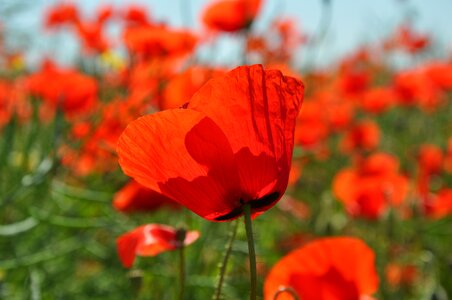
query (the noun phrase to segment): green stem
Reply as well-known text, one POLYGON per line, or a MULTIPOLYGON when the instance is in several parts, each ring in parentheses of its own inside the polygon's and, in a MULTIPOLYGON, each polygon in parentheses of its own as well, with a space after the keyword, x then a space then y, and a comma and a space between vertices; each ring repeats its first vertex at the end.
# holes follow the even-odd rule
POLYGON ((233 226, 228 243, 226 247, 226 251, 224 255, 223 260, 220 266, 220 271, 219 276, 215 290, 214 299, 216 300, 220 300, 221 298, 221 293, 222 287, 224 280, 227 265, 230 255, 232 251, 232 247, 236 236, 238 226, 238 222, 239 221, 235 220, 233 226))
POLYGON ((249 254, 250 270, 250 282, 251 286, 250 295, 250 300, 257 300, 257 279, 256 264, 256 260, 254 242, 251 215, 251 208, 249 204, 243 206, 244 212, 246 232, 247 237, 249 254))
POLYGON ((179 249, 179 281, 180 285, 179 296, 178 300, 182 300, 184 299, 185 287, 185 268, 184 245, 182 244, 179 249))

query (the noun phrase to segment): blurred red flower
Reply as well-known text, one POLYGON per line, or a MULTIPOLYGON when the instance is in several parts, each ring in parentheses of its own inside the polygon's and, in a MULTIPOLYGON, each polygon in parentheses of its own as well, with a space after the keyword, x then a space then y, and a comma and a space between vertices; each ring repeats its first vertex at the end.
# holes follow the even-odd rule
POLYGON ((428 111, 434 110, 442 103, 443 99, 441 91, 439 88, 422 70, 415 69, 413 70, 406 70, 395 75, 394 82, 394 89, 397 95, 398 102, 403 105, 409 106, 410 105, 417 105, 422 109, 428 111))
POLYGON ((191 244, 199 238, 199 231, 187 231, 189 232, 180 231, 168 226, 157 224, 148 224, 136 228, 129 232, 120 236, 117 240, 117 247, 119 256, 122 263, 126 268, 130 268, 134 263, 136 256, 154 256, 160 253, 177 249, 191 244))
POLYGON ((430 46, 431 40, 429 36, 425 34, 421 34, 412 30, 411 24, 403 24, 396 30, 395 34, 384 41, 383 45, 383 49, 387 51, 396 50, 402 50, 410 54, 416 54, 425 50, 430 46))
POLYGON ((442 218, 452 214, 452 188, 444 188, 439 191, 436 195, 430 195, 424 199, 423 206, 424 204, 424 211, 427 216, 431 218, 436 219, 442 218))
POLYGON ((146 59, 152 57, 169 56, 182 56, 191 53, 194 49, 197 43, 197 37, 189 31, 170 29, 163 25, 145 25, 126 28, 123 35, 124 44, 128 48, 130 52, 142 58, 146 59))
POLYGON ((143 117, 131 123, 120 137, 117 149, 120 164, 124 172, 145 186, 173 199, 207 220, 216 221, 228 221, 243 215, 243 205, 249 203, 254 217, 273 206, 282 196, 287 186, 292 156, 295 120, 301 106, 304 88, 301 81, 287 76, 276 70, 264 70, 261 65, 239 67, 229 72, 224 76, 212 79, 193 96, 186 109, 172 109, 143 117))
POLYGON ((395 287, 402 285, 412 285, 416 281, 419 276, 419 271, 417 267, 413 265, 403 265, 395 263, 389 263, 385 269, 385 273, 386 279, 390 286, 395 287))
POLYGON ((356 124, 347 131, 343 137, 340 143, 340 147, 342 151, 346 153, 350 153, 354 151, 369 151, 374 149, 378 146, 380 139, 380 130, 378 126, 375 122, 369 120, 365 120, 360 122, 356 124))
POLYGON ((422 144, 419 150, 418 160, 420 172, 426 174, 433 174, 438 173, 442 170, 443 164, 443 156, 442 149, 436 145, 430 144, 422 144))
POLYGON ((28 92, 34 96, 39 97, 46 105, 49 109, 54 110, 58 108, 62 110, 66 116, 71 117, 90 112, 95 106, 97 102, 97 81, 93 78, 83 74, 73 69, 63 69, 59 68, 49 61, 46 61, 39 72, 29 75, 25 81, 25 86, 28 92))
POLYGON ((398 174, 398 162, 396 158, 388 154, 382 153, 376 153, 361 161, 357 167, 353 168, 344 169, 338 172, 333 180, 333 191, 335 195, 345 206, 347 212, 354 216, 359 216, 371 219, 376 219, 382 216, 390 206, 399 206, 408 194, 408 180, 405 176, 398 174))
POLYGON ((17 116, 21 122, 27 121, 30 117, 32 113, 32 108, 29 101, 24 92, 22 86, 21 81, 17 80, 16 81, 12 81, 0 79, 0 133, 3 126, 9 122, 13 116, 17 116))
MULTIPOLYGON (((356 238, 346 237, 336 237, 332 238, 325 238, 313 241, 283 257, 271 270, 264 283, 264 299, 273 300, 277 292, 282 289, 290 289, 304 300, 357 300, 363 297, 369 297, 377 291, 379 281, 375 266, 375 253, 364 242, 356 238)), ((291 300, 294 298, 287 291, 277 296, 278 300, 291 300)))
POLYGON ((126 99, 116 99, 100 106, 101 112, 98 122, 94 123, 78 122, 74 123, 71 134, 71 138, 80 142, 81 147, 76 149, 72 149, 67 146, 63 147, 60 151, 62 158, 62 163, 70 168, 70 170, 79 176, 84 176, 94 172, 107 172, 112 171, 117 168, 117 157, 115 151, 118 139, 122 132, 126 127, 128 123, 134 120, 137 116, 141 115, 144 107, 142 99, 136 98, 132 96, 126 99))
POLYGON ((367 112, 377 114, 384 112, 390 107, 395 104, 396 100, 397 100, 395 92, 392 89, 384 87, 377 87, 375 88, 371 88, 365 91, 362 96, 362 100, 360 103, 361 107, 367 112))
POLYGON ((414 54, 422 51, 426 49, 431 43, 429 36, 415 32, 412 29, 409 25, 404 25, 399 28, 397 35, 397 41, 401 47, 411 54, 414 54))
POLYGON ((452 63, 436 62, 430 62, 432 63, 425 64, 423 70, 426 76, 441 89, 452 90, 452 63))
POLYGON ((364 91, 369 88, 372 79, 371 75, 368 71, 362 70, 357 70, 349 68, 344 68, 340 73, 337 79, 338 89, 343 95, 348 96, 352 96, 360 93, 364 91))
POLYGON ((420 195, 425 201, 429 195, 430 187, 430 183, 432 176, 441 172, 443 168, 443 156, 442 149, 435 145, 429 144, 422 144, 419 150, 418 157, 418 167, 417 188, 420 195))
POLYGON ((58 3, 47 11, 44 22, 47 28, 58 27, 62 25, 71 24, 75 24, 80 22, 78 9, 75 4, 71 3, 58 3))
POLYGON ((161 194, 146 188, 141 185, 134 180, 132 180, 119 190, 119 191, 115 193, 113 201, 113 206, 118 210, 122 212, 151 211, 164 207, 178 208, 178 204, 169 198, 164 196, 161 194))
POLYGON ((149 25, 150 21, 147 13, 146 8, 138 6, 132 5, 131 5, 126 8, 122 14, 123 19, 127 22, 127 26, 138 26, 149 25))
POLYGON ((101 53, 109 49, 109 44, 103 33, 103 23, 92 22, 84 22, 76 25, 75 29, 82 43, 84 50, 88 53, 101 53))
POLYGON ((323 107, 318 101, 310 100, 305 101, 302 109, 297 120, 297 123, 295 133, 295 142, 306 148, 313 148, 317 146, 323 142, 328 136, 329 132, 329 128, 328 123, 324 114, 323 107))
POLYGON ((100 6, 97 11, 96 14, 95 23, 101 25, 103 25, 109 20, 113 17, 114 17, 115 13, 112 6, 110 5, 106 5, 104 6, 100 6))
POLYGON ((203 13, 202 20, 210 29, 229 32, 233 32, 248 28, 252 23, 259 11, 262 0, 217 0, 210 4, 203 13))

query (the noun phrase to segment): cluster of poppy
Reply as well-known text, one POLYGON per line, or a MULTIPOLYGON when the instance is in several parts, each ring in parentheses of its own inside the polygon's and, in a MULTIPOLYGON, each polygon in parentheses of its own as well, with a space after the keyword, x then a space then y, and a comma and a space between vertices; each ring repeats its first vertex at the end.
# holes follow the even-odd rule
MULTIPOLYGON (((108 66, 108 72, 88 75, 74 68, 62 68, 47 58, 39 70, 12 80, 0 78, 0 130, 16 116, 26 123, 38 106, 38 115, 44 123, 53 119, 59 110, 69 126, 68 140, 57 149, 61 163, 76 177, 116 170, 118 161, 124 173, 132 177, 114 196, 113 207, 123 213, 148 212, 170 207, 176 213, 183 206, 209 221, 222 222, 234 220, 245 214, 245 206, 249 206, 253 219, 271 208, 281 199, 280 208, 299 219, 308 218, 310 208, 294 196, 282 197, 289 185, 293 190, 306 174, 301 170, 314 160, 328 161, 334 151, 351 160, 351 166, 338 171, 332 180, 332 191, 351 217, 379 221, 392 209, 404 218, 411 217, 410 205, 415 204, 425 216, 436 219, 452 215, 452 190, 441 177, 452 172, 452 137, 443 145, 423 144, 417 150, 417 165, 413 174, 401 168, 398 156, 379 148, 386 135, 377 119, 394 109, 416 108, 427 114, 432 114, 450 104, 447 95, 452 89, 452 63, 448 61, 427 62, 403 71, 394 71, 382 64, 381 49, 385 54, 398 49, 414 56, 427 50, 431 40, 405 24, 377 50, 362 49, 342 61, 338 68, 326 71, 313 71, 302 76, 309 87, 305 96, 300 74, 290 64, 298 46, 309 43, 311 39, 297 31, 293 20, 275 20, 268 34, 261 35, 251 32, 251 26, 262 5, 261 0, 219 0, 208 4, 201 18, 207 29, 215 34, 246 32, 246 56, 263 64, 239 67, 229 70, 197 63, 191 58, 203 40, 198 34, 186 29, 177 29, 155 21, 141 7, 131 6, 119 11, 109 7, 102 7, 92 20, 84 20, 76 6, 69 3, 58 4, 47 13, 45 24, 48 29, 68 28, 78 35, 85 51, 108 66), (123 25, 121 44, 129 54, 130 60, 114 65, 108 58, 114 46, 106 36, 107 21, 119 20, 123 25), (301 147, 306 155, 292 157, 293 147, 301 147)), ((269 272, 264 285, 264 299, 293 299, 296 295, 302 299, 370 299, 378 289, 374 252, 359 238, 337 237, 311 241, 282 258, 269 272)), ((118 237, 117 244, 120 260, 126 268, 132 267, 136 256, 153 256, 165 251, 178 249, 194 242, 201 234, 196 231, 182 232, 165 225, 146 224, 118 237)), ((386 269, 387 279, 393 286, 413 282, 416 267, 389 264, 386 269)))

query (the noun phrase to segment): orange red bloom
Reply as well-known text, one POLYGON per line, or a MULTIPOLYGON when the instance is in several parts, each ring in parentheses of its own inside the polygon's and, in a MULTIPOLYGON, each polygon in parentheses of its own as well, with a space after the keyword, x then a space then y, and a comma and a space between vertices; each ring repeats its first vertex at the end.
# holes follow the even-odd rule
POLYGON ((59 108, 69 117, 75 116, 89 112, 93 109, 97 102, 97 83, 95 79, 72 69, 63 69, 59 68, 50 62, 46 62, 40 71, 29 76, 26 80, 25 85, 29 93, 42 99, 45 104, 52 110, 59 108))
POLYGON ((45 24, 47 28, 57 27, 62 25, 73 24, 77 24, 80 20, 78 9, 74 4, 70 3, 59 3, 50 9, 47 13, 45 20, 45 24))
POLYGON ((301 112, 298 118, 297 123, 295 134, 295 142, 306 148, 312 148, 317 146, 327 138, 330 131, 329 128, 326 116, 324 116, 324 112, 320 103, 316 101, 305 101, 301 112))
POLYGON ((259 10, 261 5, 261 0, 219 0, 212 3, 208 6, 203 14, 202 20, 209 28, 220 31, 233 32, 247 28, 251 25, 259 10))
POLYGON ((174 30, 162 25, 148 25, 144 26, 138 26, 126 28, 123 38, 126 46, 130 52, 143 58, 166 56, 164 55, 182 56, 191 53, 196 45, 197 39, 195 35, 188 31, 184 30, 174 30))
POLYGON ((145 116, 131 123, 120 137, 117 149, 120 164, 124 172, 145 186, 173 199, 204 218, 213 221, 227 221, 238 217, 243 214, 243 205, 250 204, 253 216, 260 214, 274 205, 282 196, 287 186, 292 156, 295 121, 303 99, 303 84, 297 79, 285 76, 277 70, 264 70, 261 65, 239 67, 229 72, 224 76, 212 79, 194 95, 185 109, 171 109, 151 115, 145 116))
POLYGON ((437 194, 433 195, 428 195, 423 203, 424 207, 424 211, 427 216, 431 218, 436 219, 442 218, 452 214, 452 188, 445 188, 440 190, 437 194))
POLYGON ((363 160, 356 168, 343 169, 337 173, 333 181, 333 191, 336 196, 345 206, 347 212, 354 216, 359 216, 371 219, 376 219, 382 216, 390 206, 399 206, 408 194, 408 180, 405 176, 398 174, 398 162, 396 158, 388 154, 382 153, 376 153, 363 160))
MULTIPOLYGON (((264 283, 264 299, 273 300, 277 292, 282 289, 291 290, 301 299, 306 300, 357 300, 369 297, 377 291, 379 281, 375 266, 375 253, 364 242, 356 238, 346 237, 336 237, 334 238, 324 238, 309 243, 302 247, 295 250, 284 257, 272 268, 264 283)), ((279 293, 278 300, 290 300, 294 298, 287 292, 279 293)))
POLYGON ((384 112, 390 107, 395 104, 396 100, 397 100, 395 92, 391 88, 379 87, 377 88, 371 88, 365 91, 362 97, 362 101, 360 102, 361 106, 365 111, 370 113, 379 114, 384 112))
POLYGON ((402 285, 406 286, 407 285, 412 285, 416 281, 419 276, 419 271, 417 267, 413 265, 403 265, 395 263, 389 263, 385 269, 385 273, 386 279, 390 286, 395 287, 402 285))
POLYGON ((401 72, 394 77, 394 89, 397 95, 398 102, 403 105, 417 105, 424 110, 431 111, 437 108, 442 102, 442 95, 441 90, 426 74, 423 70, 414 69, 401 72))
POLYGON ((417 187, 419 195, 425 200, 430 197, 429 195, 430 187, 430 183, 432 176, 440 173, 443 169, 443 163, 444 159, 442 149, 435 145, 429 144, 422 144, 419 150, 418 157, 418 166, 417 187))
POLYGON ((156 224, 148 224, 139 227, 127 233, 120 236, 117 240, 117 247, 119 256, 122 263, 126 268, 130 268, 134 263, 136 256, 154 256, 160 253, 177 249, 191 244, 199 238, 199 231, 187 231, 189 232, 175 230, 174 228, 168 226, 156 224))
POLYGON ((365 151, 369 151, 374 149, 378 146, 380 139, 380 130, 377 124, 369 120, 365 120, 367 121, 362 121, 354 125, 350 130, 346 132, 341 142, 340 147, 345 153, 350 153, 357 150, 365 151))
POLYGON ((420 147, 419 153, 418 160, 420 172, 428 174, 433 174, 437 173, 441 171, 443 166, 443 156, 442 149, 435 145, 431 144, 425 144, 420 147))
POLYGON ((166 197, 161 194, 154 191, 148 189, 144 187, 132 179, 131 181, 124 186, 122 189, 115 193, 113 201, 113 206, 118 210, 124 212, 147 211, 151 211, 156 210, 162 207, 171 207, 175 208, 179 205, 172 200, 166 197))

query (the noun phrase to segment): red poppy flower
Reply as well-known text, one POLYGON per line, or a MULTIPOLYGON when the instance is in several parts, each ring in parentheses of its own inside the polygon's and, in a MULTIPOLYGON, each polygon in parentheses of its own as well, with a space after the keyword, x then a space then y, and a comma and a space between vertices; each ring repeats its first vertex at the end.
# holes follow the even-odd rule
POLYGON ((389 263, 385 269, 385 273, 386 279, 390 286, 395 287, 402 285, 406 286, 411 285, 417 280, 419 276, 419 272, 418 268, 414 265, 403 265, 396 263, 389 263))
POLYGON ((350 153, 357 150, 363 150, 368 151, 372 150, 378 146, 380 139, 380 131, 378 125, 372 121, 366 120, 368 121, 361 121, 360 123, 356 124, 346 133, 341 141, 340 146, 341 150, 346 153, 350 153))
POLYGON ((75 123, 71 133, 73 139, 81 140, 81 149, 70 149, 68 145, 59 150, 63 159, 62 163, 70 168, 72 172, 80 176, 84 176, 94 172, 101 172, 103 173, 111 171, 117 168, 117 157, 115 151, 118 139, 121 134, 129 122, 133 121, 137 116, 142 115, 143 103, 140 99, 136 99, 132 96, 124 100, 125 99, 116 99, 100 106, 101 112, 100 119, 94 124, 75 123))
POLYGON ((148 25, 146 26, 139 26, 127 28, 124 33, 124 42, 127 48, 133 53, 142 57, 148 58, 149 57, 173 55, 174 56, 182 56, 192 52, 198 40, 190 31, 169 29, 164 26, 154 26, 148 25))
POLYGON ((45 62, 42 70, 27 77, 25 84, 28 92, 42 99, 49 108, 53 110, 58 107, 62 109, 66 116, 70 117, 86 113, 92 110, 97 101, 97 84, 95 79, 72 69, 63 69, 56 67, 52 62, 45 62))
POLYGON ((353 119, 354 113, 354 107, 351 102, 343 101, 326 101, 321 103, 328 120, 330 127, 331 131, 338 131, 346 128, 350 124, 353 119))
POLYGON ((351 168, 342 170, 337 173, 333 181, 333 192, 340 201, 344 203, 347 211, 353 216, 359 216, 371 219, 377 219, 391 206, 399 206, 405 198, 408 192, 408 179, 398 173, 398 163, 396 159, 390 155, 382 153, 378 153, 372 155, 360 163, 357 168, 351 168))
POLYGON ((442 150, 438 146, 429 144, 425 144, 420 147, 418 158, 418 172, 417 185, 418 193, 424 198, 428 198, 430 189, 430 182, 433 174, 437 174, 441 172, 443 168, 443 159, 444 161, 442 150))
POLYGON ((12 96, 12 88, 13 84, 9 82, 4 80, 0 80, 0 129, 7 123, 8 123, 13 115, 17 108, 20 108, 20 105, 17 105, 14 100, 12 96))
POLYGON ((431 111, 437 108, 443 101, 441 90, 422 70, 415 69, 401 72, 394 77, 394 87, 397 94, 398 102, 403 105, 419 105, 423 109, 427 111, 431 111))
POLYGON ((442 89, 451 90, 452 88, 452 64, 450 63, 437 62, 433 62, 428 64, 424 67, 424 72, 429 79, 442 89))
POLYGON ((49 10, 45 18, 45 26, 48 28, 60 26, 66 24, 75 24, 79 22, 79 13, 77 8, 74 4, 70 3, 58 3, 49 10))
POLYGON ((301 176, 302 172, 302 162, 296 161, 295 160, 292 164, 289 174, 289 178, 288 183, 289 186, 294 186, 299 180, 301 176))
POLYGON ((420 52, 426 49, 431 43, 429 36, 415 32, 412 29, 409 25, 402 25, 399 29, 396 37, 401 48, 412 54, 420 52))
POLYGON ((111 5, 105 5, 107 6, 102 6, 97 10, 96 14, 96 18, 95 23, 100 24, 98 25, 103 25, 115 15, 113 8, 111 5))
POLYGON ((230 32, 238 31, 249 27, 255 18, 261 6, 261 0, 218 0, 208 6, 204 12, 202 18, 204 23, 211 29, 216 30, 230 32))
POLYGON ((425 199, 423 204, 426 215, 432 218, 437 219, 450 215, 452 215, 452 188, 444 188, 439 191, 436 195, 431 195, 425 199))
POLYGON ((154 191, 148 189, 144 187, 132 179, 131 181, 122 188, 114 194, 113 205, 117 210, 124 212, 147 211, 153 211, 165 206, 170 207, 176 208, 178 204, 172 200, 166 197, 161 194, 154 191))
POLYGON ((83 45, 84 49, 87 53, 101 53, 107 50, 109 46, 103 32, 103 25, 96 22, 84 22, 76 25, 75 28, 78 35, 83 45))
POLYGON ((365 91, 362 97, 361 107, 367 112, 377 114, 381 113, 385 111, 392 105, 396 102, 396 95, 394 91, 389 88, 380 87, 378 88, 372 88, 365 91))
MULTIPOLYGON (((364 242, 358 239, 349 237, 336 237, 316 240, 290 253, 279 261, 271 270, 264 283, 264 299, 272 300, 277 292, 282 289, 290 289, 304 300, 355 300, 362 299, 361 297, 370 296, 378 290, 378 277, 375 266, 375 253, 364 242)), ((289 293, 280 293, 277 299, 282 300, 294 299, 289 293)))
POLYGON ((323 113, 321 104, 317 101, 312 100, 310 101, 306 100, 297 121, 295 136, 296 143, 301 145, 306 148, 310 148, 314 147, 318 145, 328 137, 329 131, 329 127, 326 118, 323 113))
POLYGON ((345 95, 352 96, 360 93, 365 91, 369 86, 371 82, 371 74, 367 71, 359 70, 355 70, 348 67, 341 71, 337 80, 338 90, 345 95))
POLYGON ((199 238, 199 231, 191 231, 185 232, 185 236, 182 243, 179 239, 180 231, 168 226, 156 224, 148 224, 139 227, 127 233, 120 236, 117 240, 117 247, 119 256, 122 263, 126 268, 130 268, 133 264, 137 255, 140 256, 154 256, 160 253, 177 249, 191 244, 199 238))
POLYGON ((443 156, 442 149, 435 145, 429 144, 425 144, 420 147, 419 153, 418 160, 420 171, 421 173, 428 174, 433 174, 438 173, 442 170, 443 164, 443 156))
POLYGON ((301 106, 304 88, 302 83, 294 78, 285 76, 277 70, 264 70, 261 65, 239 67, 229 72, 224 76, 212 79, 193 96, 186 109, 171 109, 143 117, 131 123, 120 137, 117 149, 120 164, 124 172, 145 186, 173 199, 207 220, 216 221, 227 221, 238 217, 243 214, 243 205, 249 203, 254 216, 272 207, 282 196, 287 186, 292 156, 295 120, 301 106))
POLYGON ((128 26, 142 26, 147 25, 150 23, 146 8, 138 6, 132 5, 128 7, 127 7, 123 13, 122 16, 125 21, 126 21, 128 26))

